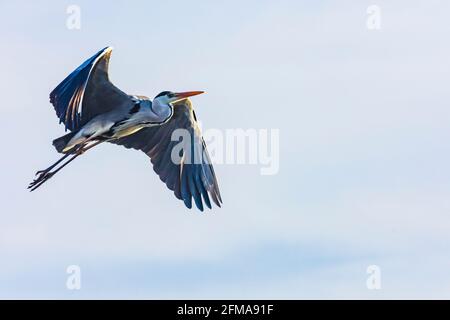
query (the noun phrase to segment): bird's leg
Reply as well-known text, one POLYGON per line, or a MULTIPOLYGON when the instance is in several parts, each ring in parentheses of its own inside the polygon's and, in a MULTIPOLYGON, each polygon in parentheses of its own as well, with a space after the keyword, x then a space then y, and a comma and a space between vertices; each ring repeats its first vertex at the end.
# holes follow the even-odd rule
POLYGON ((66 154, 53 164, 47 168, 42 170, 37 171, 35 175, 37 175, 41 176, 53 169, 55 167, 70 155, 73 153, 68 153, 66 154))
POLYGON ((83 149, 90 141, 90 139, 86 139, 88 140, 84 141, 85 142, 77 147, 74 147, 74 149, 70 151, 53 164, 49 167, 43 170, 41 170, 37 171, 35 175, 39 175, 40 176, 36 179, 38 180, 42 178, 49 172, 60 163, 70 155, 76 153, 82 154, 83 152, 87 150, 88 149, 83 149))
POLYGON ((49 179, 68 164, 71 162, 80 155, 82 154, 80 153, 75 153, 71 158, 54 171, 52 171, 46 172, 43 176, 37 177, 39 178, 35 180, 27 187, 32 190, 29 191, 33 191, 39 187, 45 182, 49 179))
POLYGON ((79 151, 82 147, 83 146, 81 146, 72 151, 67 153, 57 161, 46 169, 37 171, 35 175, 39 175, 39 177, 41 177, 47 173, 55 167, 65 159, 72 154, 79 151))
POLYGON ((56 171, 50 172, 52 177, 55 174, 71 162, 77 157, 81 155, 88 150, 99 144, 104 141, 97 141, 88 146, 84 145, 80 147, 80 148, 76 150, 72 158, 71 158, 55 170, 56 171))
POLYGON ((39 177, 34 180, 27 188, 32 190, 29 191, 33 191, 36 189, 53 176, 64 167, 86 151, 104 141, 100 140, 95 142, 87 147, 85 143, 79 147, 74 151, 65 155, 59 160, 54 164, 40 174, 39 177), (70 159, 65 162, 54 171, 50 171, 52 169, 69 155, 73 155, 70 159))
POLYGON ((80 155, 102 142, 104 142, 104 140, 99 140, 89 145, 88 144, 88 143, 83 144, 80 148, 74 152, 80 155))

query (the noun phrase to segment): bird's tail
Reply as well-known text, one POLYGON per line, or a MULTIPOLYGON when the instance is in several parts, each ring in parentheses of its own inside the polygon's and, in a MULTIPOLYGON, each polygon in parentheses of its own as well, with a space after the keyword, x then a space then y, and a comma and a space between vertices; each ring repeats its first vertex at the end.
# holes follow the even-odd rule
POLYGON ((64 148, 65 148, 68 143, 76 133, 77 132, 71 132, 58 138, 54 140, 53 141, 53 145, 59 153, 63 153, 64 148))

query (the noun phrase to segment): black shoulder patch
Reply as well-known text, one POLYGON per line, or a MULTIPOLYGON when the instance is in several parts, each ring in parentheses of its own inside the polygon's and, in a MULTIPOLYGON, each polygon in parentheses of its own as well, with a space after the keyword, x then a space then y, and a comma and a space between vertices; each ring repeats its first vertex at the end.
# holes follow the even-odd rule
POLYGON ((169 95, 173 93, 170 91, 163 91, 161 92, 156 96, 155 95, 155 99, 159 97, 164 95, 168 95, 169 93, 169 95))
POLYGON ((138 112, 140 109, 140 103, 135 104, 132 108, 131 110, 130 108, 129 114, 133 114, 138 112))

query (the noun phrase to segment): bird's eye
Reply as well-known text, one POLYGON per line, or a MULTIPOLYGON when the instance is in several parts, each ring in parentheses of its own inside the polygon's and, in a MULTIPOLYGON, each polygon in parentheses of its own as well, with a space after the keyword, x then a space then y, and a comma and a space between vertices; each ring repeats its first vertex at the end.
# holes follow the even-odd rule
POLYGON ((169 93, 167 96, 169 97, 167 98, 173 98, 174 96, 174 94, 173 93, 169 93))

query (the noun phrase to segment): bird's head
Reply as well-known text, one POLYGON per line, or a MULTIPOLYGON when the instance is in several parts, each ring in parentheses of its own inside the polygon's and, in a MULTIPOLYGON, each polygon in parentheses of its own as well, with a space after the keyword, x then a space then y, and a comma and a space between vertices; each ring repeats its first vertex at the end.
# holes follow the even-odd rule
POLYGON ((154 99, 152 103, 152 107, 151 108, 154 113, 158 115, 160 119, 165 119, 160 122, 165 122, 172 116, 173 112, 173 104, 178 102, 189 98, 189 97, 203 93, 203 91, 198 91, 182 92, 176 93, 169 91, 163 91, 157 95, 154 99))
POLYGON ((164 91, 160 93, 154 98, 154 104, 155 102, 158 104, 162 106, 162 105, 166 105, 173 104, 180 101, 184 100, 192 96, 198 95, 204 93, 204 91, 198 91, 178 92, 164 91))

